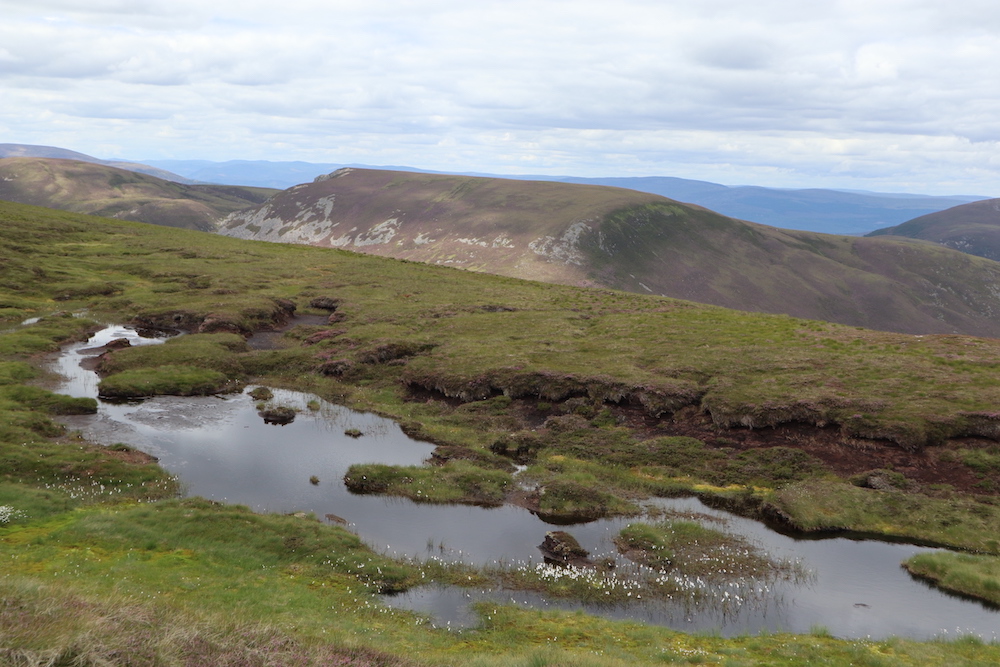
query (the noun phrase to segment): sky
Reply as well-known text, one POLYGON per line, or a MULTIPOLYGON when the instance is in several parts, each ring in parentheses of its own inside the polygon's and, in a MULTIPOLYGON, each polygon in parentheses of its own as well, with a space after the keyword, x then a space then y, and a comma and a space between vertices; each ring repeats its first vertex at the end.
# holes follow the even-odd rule
POLYGON ((730 184, 1000 196, 1000 4, 994 0, 615 0, 365 0, 0 0, 0 142, 57 146, 103 158, 303 161, 407 166, 440 171, 583 176, 674 176, 730 184))

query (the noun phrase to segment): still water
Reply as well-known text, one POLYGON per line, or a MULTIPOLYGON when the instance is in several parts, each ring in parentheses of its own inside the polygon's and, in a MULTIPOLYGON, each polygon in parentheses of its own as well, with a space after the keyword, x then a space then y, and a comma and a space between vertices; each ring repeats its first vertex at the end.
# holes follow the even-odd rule
MULTIPOLYGON (((160 397, 132 403, 101 403, 98 414, 65 419, 69 427, 102 444, 125 442, 159 458, 161 465, 180 479, 186 494, 246 505, 261 512, 310 512, 331 522, 345 523, 372 547, 389 554, 421 559, 436 558, 485 565, 498 563, 531 568, 543 563, 538 547, 551 527, 523 508, 420 504, 406 500, 349 494, 341 479, 353 463, 420 464, 430 456, 434 446, 408 438, 394 421, 331 404, 307 394, 274 389, 274 403, 298 409, 295 421, 284 426, 264 423, 248 394, 213 397, 160 397), (344 435, 346 429, 359 429, 364 435, 357 439, 344 435)), ((427 587, 388 599, 387 603, 429 613, 440 624, 459 626, 476 623, 467 606, 474 600, 491 600, 551 608, 581 609, 608 617, 640 620, 684 630, 707 630, 729 635, 767 631, 807 632, 820 625, 839 638, 906 636, 921 639, 970 633, 992 641, 1000 635, 1000 613, 975 602, 949 596, 911 578, 899 564, 922 547, 848 538, 797 539, 774 532, 762 524, 706 507, 695 498, 654 501, 658 509, 695 514, 715 527, 744 537, 776 559, 798 563, 808 576, 759 584, 756 594, 740 605, 718 606, 646 601, 615 607, 551 601, 534 594, 427 587)), ((79 364, 113 338, 127 338, 135 345, 162 342, 121 326, 106 328, 89 341, 66 348, 53 368, 66 379, 57 391, 75 396, 97 396, 97 376, 79 364)), ((564 527, 595 557, 617 558, 623 572, 629 568, 610 541, 630 519, 610 519, 564 527)))

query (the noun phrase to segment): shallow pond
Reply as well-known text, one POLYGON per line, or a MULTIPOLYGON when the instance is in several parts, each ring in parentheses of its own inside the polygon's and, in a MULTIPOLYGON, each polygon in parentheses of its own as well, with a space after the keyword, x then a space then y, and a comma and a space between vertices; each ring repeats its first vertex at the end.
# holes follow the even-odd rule
MULTIPOLYGON (((273 402, 300 410, 288 425, 264 424, 248 394, 196 398, 162 397, 131 403, 101 403, 99 414, 65 419, 67 425, 99 443, 125 442, 160 458, 161 465, 181 479, 186 493, 249 506, 261 512, 309 512, 333 522, 344 522, 374 548, 394 555, 538 569, 544 561, 537 547, 551 527, 526 510, 508 506, 490 509, 470 506, 418 504, 407 500, 349 494, 341 480, 348 466, 358 463, 418 464, 428 458, 434 446, 409 439, 393 421, 337 406, 303 393, 275 390, 273 402), (344 435, 346 429, 360 429, 360 439, 344 435)), ((444 587, 422 588, 387 600, 389 604, 428 612, 440 623, 461 626, 475 621, 467 606, 474 600, 512 601, 542 607, 582 609, 609 617, 641 620, 685 630, 712 630, 728 635, 765 630, 807 632, 820 625, 837 637, 883 637, 893 635, 920 638, 974 634, 991 641, 1000 635, 1000 613, 978 603, 946 595, 908 576, 899 563, 922 549, 911 545, 842 538, 797 539, 776 533, 760 523, 708 508, 695 499, 672 499, 653 502, 659 509, 699 514, 713 526, 745 537, 775 558, 799 563, 809 576, 763 583, 744 582, 739 603, 718 604, 724 591, 706 584, 704 604, 642 600, 625 606, 587 605, 547 600, 538 595, 506 591, 475 591, 444 587)), ((116 337, 128 337, 135 345, 159 342, 125 327, 109 327, 87 342, 66 348, 54 368, 67 379, 57 391, 76 396, 97 396, 97 377, 79 365, 97 347, 116 337)), ((630 519, 610 519, 565 527, 595 558, 617 557, 623 577, 630 567, 616 553, 611 539, 630 519)))

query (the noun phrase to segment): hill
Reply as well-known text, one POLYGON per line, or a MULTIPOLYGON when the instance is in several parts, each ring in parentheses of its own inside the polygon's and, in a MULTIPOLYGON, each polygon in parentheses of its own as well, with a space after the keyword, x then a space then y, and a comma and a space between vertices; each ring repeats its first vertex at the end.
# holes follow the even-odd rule
POLYGON ((927 244, 896 239, 847 237, 786 230, 735 220, 704 209, 630 190, 586 185, 354 169, 343 169, 315 182, 288 189, 259 206, 232 214, 220 226, 220 233, 241 238, 318 245, 523 278, 583 286, 598 286, 673 297, 745 310, 777 313, 908 333, 965 333, 1000 337, 1000 324, 993 315, 999 311, 1000 265, 927 244))
POLYGON ((154 176, 161 179, 180 183, 193 184, 198 182, 152 165, 137 162, 121 160, 105 160, 71 150, 56 147, 24 144, 0 143, 0 158, 17 157, 30 157, 72 160, 97 164, 154 176))
MULTIPOLYGON (((500 175, 480 173, 469 173, 460 175, 521 180, 551 181, 627 188, 705 207, 731 217, 783 228, 840 234, 862 235, 883 226, 898 224, 919 216, 985 198, 972 195, 938 196, 845 191, 824 189, 782 189, 751 186, 728 186, 710 182, 672 177, 566 177, 535 175, 500 175)), ((316 177, 344 167, 379 169, 420 173, 444 173, 405 167, 375 167, 368 165, 273 161, 234 160, 223 162, 200 160, 148 160, 147 164, 169 170, 200 182, 271 187, 283 189, 310 181, 316 177)))
POLYGON ((217 220, 234 211, 261 203, 273 192, 265 189, 212 185, 185 185, 138 173, 94 163, 58 158, 15 158, 0 159, 0 199, 16 202, 147 223, 207 231, 213 231, 217 220))
POLYGON ((871 232, 869 236, 883 236, 887 235, 920 239, 943 245, 969 254, 1000 261, 1000 199, 989 199, 953 207, 946 210, 921 216, 899 225, 871 232))

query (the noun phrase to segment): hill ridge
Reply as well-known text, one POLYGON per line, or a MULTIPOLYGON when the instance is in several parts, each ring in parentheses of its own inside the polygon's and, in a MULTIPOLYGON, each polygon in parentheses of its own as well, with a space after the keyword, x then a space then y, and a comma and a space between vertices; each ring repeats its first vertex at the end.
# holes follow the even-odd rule
POLYGON ((214 231, 216 221, 227 213, 263 202, 273 192, 258 188, 212 185, 188 185, 165 180, 157 177, 102 164, 63 158, 9 157, 0 159, 0 199, 21 203, 168 226, 214 231))
POLYGON ((282 192, 257 207, 233 213, 220 224, 219 233, 240 238, 319 245, 524 278, 582 286, 597 286, 663 295, 744 310, 778 313, 905 333, 965 333, 1000 336, 993 314, 1000 312, 1000 265, 916 241, 839 236, 781 229, 733 219, 708 210, 647 193, 598 186, 347 168, 282 192))

